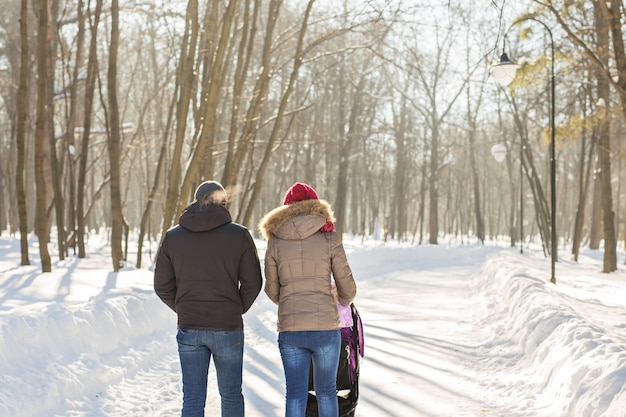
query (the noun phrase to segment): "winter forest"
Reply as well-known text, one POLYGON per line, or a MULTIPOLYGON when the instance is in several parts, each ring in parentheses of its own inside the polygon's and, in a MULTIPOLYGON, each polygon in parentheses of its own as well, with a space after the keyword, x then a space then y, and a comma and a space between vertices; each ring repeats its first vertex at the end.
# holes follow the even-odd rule
POLYGON ((420 244, 441 244, 451 237, 463 241, 502 241, 513 246, 539 242, 547 256, 555 249, 576 259, 582 246, 604 250, 603 272, 617 270, 617 252, 626 238, 626 17, 624 0, 594 1, 530 0, 342 0, 177 0, 3 0, 0 22, 0 233, 21 238, 21 264, 29 265, 28 236, 37 237, 42 272, 51 271, 52 261, 73 254, 86 257, 85 238, 91 234, 108 235, 113 272, 130 263, 138 268, 150 265, 153 259, 142 259, 142 246, 151 246, 175 223, 201 181, 214 178, 228 188, 232 218, 254 232, 261 215, 280 204, 284 191, 295 181, 308 182, 333 205, 340 233, 420 244), (491 71, 504 52, 519 65, 515 78, 505 87, 496 82, 491 71), (136 259, 128 259, 129 241, 138 246, 136 259))

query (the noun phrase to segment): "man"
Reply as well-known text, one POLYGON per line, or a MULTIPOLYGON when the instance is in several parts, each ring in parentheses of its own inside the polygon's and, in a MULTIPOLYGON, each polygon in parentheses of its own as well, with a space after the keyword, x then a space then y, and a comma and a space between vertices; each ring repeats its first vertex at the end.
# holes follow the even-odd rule
POLYGON ((233 222, 226 207, 226 192, 219 183, 212 181, 203 182, 195 191, 195 200, 183 212, 178 225, 167 231, 160 248, 156 263, 153 288, 164 303, 177 313, 178 321, 177 343, 182 372, 183 392, 182 417, 203 416, 206 399, 208 370, 211 357, 214 361, 221 400, 221 417, 244 417, 244 399, 242 393, 242 377, 244 337, 242 315, 251 307, 263 286, 258 252, 247 228, 233 222))

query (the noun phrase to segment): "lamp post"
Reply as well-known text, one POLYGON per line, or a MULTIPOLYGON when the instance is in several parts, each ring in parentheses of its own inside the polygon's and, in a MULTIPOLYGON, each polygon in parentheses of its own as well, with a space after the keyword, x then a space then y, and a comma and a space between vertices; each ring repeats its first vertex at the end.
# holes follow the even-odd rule
MULTIPOLYGON (((550 119, 551 138, 550 149, 550 182, 551 204, 551 217, 550 221, 551 231, 551 277, 550 281, 556 284, 555 271, 555 265, 557 257, 556 209, 556 171, 555 148, 555 82, 554 59, 554 42, 552 33, 549 27, 541 21, 532 17, 524 17, 513 22, 503 37, 506 41, 506 33, 514 26, 524 21, 531 20, 541 24, 546 30, 550 36, 551 58, 550 76, 551 82, 550 119)), ((508 86, 513 79, 519 66, 513 63, 508 57, 505 50, 505 44, 503 41, 503 51, 499 63, 491 68, 492 74, 501 85, 508 86)))

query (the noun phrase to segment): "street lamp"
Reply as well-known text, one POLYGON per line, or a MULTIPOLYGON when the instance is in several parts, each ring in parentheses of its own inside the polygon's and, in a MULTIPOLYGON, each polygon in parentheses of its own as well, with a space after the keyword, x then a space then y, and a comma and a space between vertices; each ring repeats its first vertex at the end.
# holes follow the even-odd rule
MULTIPOLYGON (((506 33, 514 26, 524 21, 531 20, 541 24, 549 34, 551 50, 551 66, 550 70, 551 80, 550 123, 551 134, 550 153, 550 181, 551 203, 551 218, 550 222, 551 228, 551 282, 556 284, 555 271, 555 265, 557 257, 556 209, 556 171, 555 148, 555 82, 554 59, 554 42, 552 33, 549 27, 541 21, 532 17, 524 17, 513 22, 503 37, 506 41, 506 33)), ((494 77, 502 86, 508 86, 515 76, 515 73, 519 67, 509 59, 505 51, 505 44, 503 41, 503 53, 501 56, 499 64, 492 66, 491 70, 494 77)))
POLYGON ((517 70, 520 66, 511 61, 505 51, 503 50, 499 63, 491 67, 492 74, 496 80, 501 86, 506 87, 512 82, 515 77, 517 70))
POLYGON ((496 162, 500 163, 504 161, 506 157, 507 150, 505 146, 501 144, 496 144, 491 148, 491 152, 496 162))

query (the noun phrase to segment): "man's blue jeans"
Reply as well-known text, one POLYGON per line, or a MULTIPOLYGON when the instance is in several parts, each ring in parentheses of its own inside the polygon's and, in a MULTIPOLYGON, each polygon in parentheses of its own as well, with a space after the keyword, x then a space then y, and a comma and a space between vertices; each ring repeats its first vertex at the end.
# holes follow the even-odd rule
POLYGON ((308 394, 309 370, 312 359, 314 372, 314 387, 317 399, 319 417, 338 417, 338 404, 336 386, 337 371, 341 345, 341 338, 339 329, 329 331, 307 331, 285 332, 279 333, 278 341, 286 379, 286 417, 305 417, 308 394))
POLYGON ((213 356, 217 377, 218 388, 221 398, 221 417, 244 417, 244 400, 242 392, 242 377, 244 334, 243 330, 227 331, 193 330, 185 330, 179 329, 177 335, 178 349, 182 372, 183 392, 183 398, 182 417, 203 417, 206 400, 208 370, 211 358, 213 356))

